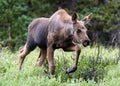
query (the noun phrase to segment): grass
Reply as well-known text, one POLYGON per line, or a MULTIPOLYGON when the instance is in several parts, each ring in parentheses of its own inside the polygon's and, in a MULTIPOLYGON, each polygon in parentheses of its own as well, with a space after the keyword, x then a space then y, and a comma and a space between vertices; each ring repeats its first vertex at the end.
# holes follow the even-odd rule
POLYGON ((60 49, 55 51, 55 55, 56 73, 56 78, 50 79, 49 76, 47 61, 45 62, 44 66, 40 67, 35 67, 36 61, 39 54, 39 50, 38 48, 36 49, 27 56, 23 64, 22 69, 21 71, 18 71, 18 51, 12 52, 6 48, 3 48, 0 52, 0 86, 43 86, 120 86, 120 62, 118 58, 119 56, 119 50, 116 48, 108 47, 110 48, 105 48, 102 46, 99 47, 99 56, 98 54, 98 50, 97 46, 93 46, 95 47, 90 47, 82 48, 82 51, 80 57, 77 71, 69 75, 65 74, 65 69, 72 66, 73 62, 74 61, 70 58, 73 57, 75 55, 74 52, 69 53, 65 52, 64 52, 60 49))

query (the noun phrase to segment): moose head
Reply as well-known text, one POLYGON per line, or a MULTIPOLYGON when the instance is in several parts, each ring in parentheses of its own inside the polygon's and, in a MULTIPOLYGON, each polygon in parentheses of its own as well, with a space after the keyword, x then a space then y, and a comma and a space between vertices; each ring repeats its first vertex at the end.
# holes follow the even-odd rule
POLYGON ((82 43, 84 47, 85 45, 85 48, 88 44, 89 46, 90 40, 87 34, 87 27, 86 29, 85 25, 88 24, 92 17, 92 13, 85 17, 81 20, 79 22, 78 17, 76 13, 73 13, 72 17, 74 32, 74 38, 73 42, 78 43, 82 43))

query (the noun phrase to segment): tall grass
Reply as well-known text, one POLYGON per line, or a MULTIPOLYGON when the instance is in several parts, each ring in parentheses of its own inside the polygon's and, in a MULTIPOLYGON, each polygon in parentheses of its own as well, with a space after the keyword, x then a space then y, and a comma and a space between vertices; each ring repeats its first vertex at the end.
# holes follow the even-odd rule
POLYGON ((36 49, 27 56, 23 64, 22 69, 21 71, 18 71, 18 66, 17 68, 18 60, 18 51, 12 52, 6 48, 2 48, 2 49, 0 52, 0 86, 44 86, 120 86, 120 81, 119 83, 120 77, 120 72, 119 49, 110 47, 108 48, 104 48, 103 46, 99 46, 99 50, 98 51, 98 46, 93 46, 95 47, 90 47, 82 48, 82 50, 79 61, 78 66, 78 68, 76 72, 69 74, 69 75, 65 73, 67 68, 71 67, 73 63, 73 59, 75 55, 75 53, 73 52, 64 52, 60 49, 55 51, 55 55, 56 73, 55 71, 56 77, 52 79, 49 78, 48 66, 47 61, 46 61, 42 67, 35 67, 36 61, 38 57, 39 53, 39 49, 38 48, 36 49))

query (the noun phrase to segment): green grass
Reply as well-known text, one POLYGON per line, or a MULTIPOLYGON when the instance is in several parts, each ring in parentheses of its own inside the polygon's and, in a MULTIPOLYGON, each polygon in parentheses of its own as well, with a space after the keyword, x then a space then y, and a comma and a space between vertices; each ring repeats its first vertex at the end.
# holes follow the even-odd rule
POLYGON ((116 48, 111 48, 113 47, 107 48, 105 48, 102 46, 99 47, 99 56, 98 54, 98 50, 97 46, 93 46, 95 47, 90 47, 82 48, 82 51, 80 57, 77 71, 69 75, 65 74, 65 69, 71 67, 73 63, 73 59, 72 61, 71 57, 75 56, 74 52, 64 52, 60 49, 55 51, 55 55, 56 73, 56 78, 50 79, 49 76, 47 60, 44 65, 45 66, 39 67, 35 67, 36 61, 39 54, 39 50, 38 48, 36 49, 27 56, 23 64, 22 69, 21 71, 18 71, 18 51, 12 52, 6 48, 3 48, 0 52, 0 86, 120 86, 120 61, 118 61, 119 54, 119 50, 116 48))

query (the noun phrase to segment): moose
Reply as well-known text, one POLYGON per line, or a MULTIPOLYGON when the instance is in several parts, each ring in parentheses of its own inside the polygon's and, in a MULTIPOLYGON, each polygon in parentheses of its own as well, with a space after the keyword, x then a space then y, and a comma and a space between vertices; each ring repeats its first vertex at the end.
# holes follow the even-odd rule
POLYGON ((90 41, 90 40, 87 34, 87 29, 85 26, 91 19, 92 18, 92 14, 90 14, 79 21, 78 18, 77 13, 74 12, 72 16, 67 13, 64 9, 60 9, 54 13, 50 18, 39 18, 35 19, 29 24, 28 29, 28 34, 27 41, 23 49, 20 51, 19 58, 18 67, 20 71, 21 69, 21 67, 26 56, 38 46, 40 49, 40 53, 37 60, 36 66, 42 66, 43 63, 46 58, 47 60, 49 65, 49 69, 50 77, 53 77, 55 73, 55 69, 54 52, 55 50, 61 48, 65 51, 67 52, 71 51, 75 51, 76 53, 76 55, 74 59, 74 63, 72 67, 68 68, 66 71, 66 73, 71 73, 77 70, 77 66, 79 57, 81 50, 79 43, 82 43, 85 47, 89 45, 90 41))

